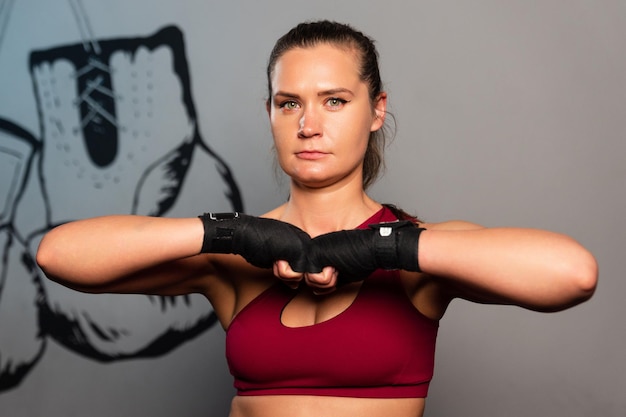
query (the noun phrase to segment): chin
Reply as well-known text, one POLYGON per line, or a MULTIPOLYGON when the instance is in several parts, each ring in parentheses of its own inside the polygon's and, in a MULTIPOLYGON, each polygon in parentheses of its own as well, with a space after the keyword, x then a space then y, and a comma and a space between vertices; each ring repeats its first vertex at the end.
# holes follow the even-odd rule
MULTIPOLYGON (((311 177, 303 179, 304 178, 296 178, 292 177, 292 183, 297 186, 301 188, 313 189, 317 190, 318 189, 327 188, 335 186, 340 187, 344 186, 352 182, 346 178, 342 178, 323 176, 325 177, 311 177)), ((360 181, 359 184, 363 184, 360 181)))

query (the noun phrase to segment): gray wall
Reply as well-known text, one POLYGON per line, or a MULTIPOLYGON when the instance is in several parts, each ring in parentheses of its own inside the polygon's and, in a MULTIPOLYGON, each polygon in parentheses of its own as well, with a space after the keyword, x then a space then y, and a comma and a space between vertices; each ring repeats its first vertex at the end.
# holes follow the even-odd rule
MULTIPOLYGON (((94 35, 102 39, 148 36, 166 25, 176 25, 184 34, 192 96, 203 141, 231 167, 248 213, 261 214, 283 201, 287 190, 273 176, 271 142, 263 101, 265 97, 264 64, 274 40, 300 20, 327 18, 349 22, 377 39, 391 107, 397 121, 397 137, 388 150, 387 173, 370 193, 378 200, 395 203, 431 222, 459 218, 491 226, 509 225, 544 228, 570 234, 595 252, 602 270, 597 293, 590 302, 558 314, 539 314, 514 307, 486 306, 455 300, 441 324, 435 376, 427 405, 428 416, 626 416, 626 339, 623 262, 626 245, 626 111, 626 6, 623 1, 397 1, 235 2, 179 1, 119 0, 100 1, 22 0, 14 3, 0 0, 0 117, 19 125, 40 141, 50 140, 39 128, 47 114, 39 112, 28 62, 32 51, 81 42, 74 8, 82 4, 94 35)), ((84 300, 43 283, 48 310, 67 308, 77 322, 86 317, 114 328, 141 334, 123 346, 98 346, 102 351, 113 352, 106 362, 81 353, 40 332, 36 309, 43 305, 31 282, 5 264, 0 280, 0 370, 10 368, 10 361, 33 365, 17 385, 0 392, 0 416, 70 416, 151 415, 219 416, 227 414, 232 383, 223 358, 223 331, 214 326, 154 359, 132 353, 164 331, 160 324, 166 319, 168 328, 187 329, 211 310, 195 298, 188 308, 173 315, 137 306, 144 301, 106 296, 84 300), (114 360, 125 353, 130 359, 114 360)), ((0 218, 5 248, 32 252, 40 229, 63 219, 99 214, 89 208, 89 199, 100 192, 92 184, 43 190, 38 176, 55 177, 63 168, 44 167, 36 161, 25 175, 3 166, 3 197, 15 199, 15 213, 0 218), (22 195, 10 197, 8 174, 25 177, 22 195)), ((218 183, 207 198, 201 177, 216 177, 212 159, 194 160, 195 177, 189 177, 183 203, 163 215, 188 215, 231 206, 218 183)), ((189 135, 185 127, 171 132, 167 115, 180 113, 180 98, 154 104, 164 112, 150 146, 179 141, 166 135, 189 135)), ((104 211, 130 211, 129 195, 136 191, 122 188, 109 190, 104 211)), ((23 155, 24 142, 0 133, 0 148, 7 155, 23 155)))

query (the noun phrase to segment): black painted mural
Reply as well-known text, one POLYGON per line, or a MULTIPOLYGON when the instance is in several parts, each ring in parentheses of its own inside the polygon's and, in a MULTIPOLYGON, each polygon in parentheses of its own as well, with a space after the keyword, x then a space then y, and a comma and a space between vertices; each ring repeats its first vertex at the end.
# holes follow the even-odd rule
MULTIPOLYGON (((179 27, 167 26, 146 36, 100 39, 93 33, 81 1, 68 1, 82 38, 71 44, 57 45, 31 51, 28 65, 33 89, 23 94, 35 94, 40 131, 31 132, 0 116, 0 393, 19 386, 46 351, 46 344, 53 340, 72 352, 97 361, 106 362, 163 355, 213 326, 217 320, 208 302, 203 297, 152 297, 140 295, 93 295, 74 292, 46 279, 33 261, 40 238, 54 226, 76 219, 114 213, 129 213, 159 216, 191 216, 207 207, 222 211, 243 210, 242 198, 230 167, 211 148, 201 134, 193 98, 183 33, 179 27), (28 230, 20 230, 15 220, 20 212, 29 212, 28 230)), ((8 15, 12 1, 0 2, 0 17, 8 15)))

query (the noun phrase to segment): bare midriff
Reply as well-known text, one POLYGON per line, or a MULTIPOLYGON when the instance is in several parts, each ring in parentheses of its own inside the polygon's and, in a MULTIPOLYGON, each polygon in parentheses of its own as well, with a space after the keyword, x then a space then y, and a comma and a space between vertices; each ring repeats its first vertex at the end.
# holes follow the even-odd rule
POLYGON ((425 398, 395 398, 391 399, 334 397, 320 396, 285 395, 268 395, 266 396, 236 396, 232 402, 230 417, 317 417, 321 416, 348 417, 358 416, 363 417, 422 417, 425 405, 425 398))

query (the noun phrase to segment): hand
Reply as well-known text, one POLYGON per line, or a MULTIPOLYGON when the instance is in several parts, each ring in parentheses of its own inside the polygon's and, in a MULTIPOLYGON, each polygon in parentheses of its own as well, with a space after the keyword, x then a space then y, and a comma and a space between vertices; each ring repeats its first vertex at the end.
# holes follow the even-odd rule
POLYGON ((262 268, 271 268, 277 260, 287 261, 291 269, 301 273, 307 270, 307 249, 310 244, 311 238, 307 233, 295 226, 278 220, 256 217, 238 213, 207 213, 199 217, 203 222, 205 232, 203 246, 200 253, 232 253, 241 255, 252 265, 262 268))
POLYGON ((377 269, 375 254, 375 248, 372 242, 373 231, 369 229, 359 229, 357 230, 344 230, 320 235, 312 240, 309 255, 309 269, 316 270, 328 266, 333 266, 338 275, 337 281, 339 285, 364 279, 377 269))
POLYGON ((287 261, 280 260, 274 263, 273 271, 275 276, 281 280, 288 286, 293 289, 297 289, 301 282, 305 281, 306 285, 312 288, 315 294, 324 294, 332 292, 336 289, 338 273, 334 268, 329 266, 325 267, 319 272, 298 272, 293 270, 287 261))
POLYGON ((362 280, 377 269, 400 269, 419 272, 418 253, 419 236, 424 229, 417 227, 414 223, 406 221, 398 221, 371 225, 368 229, 346 230, 320 235, 312 240, 309 256, 309 270, 317 270, 326 266, 332 266, 337 270, 339 284, 362 280))

